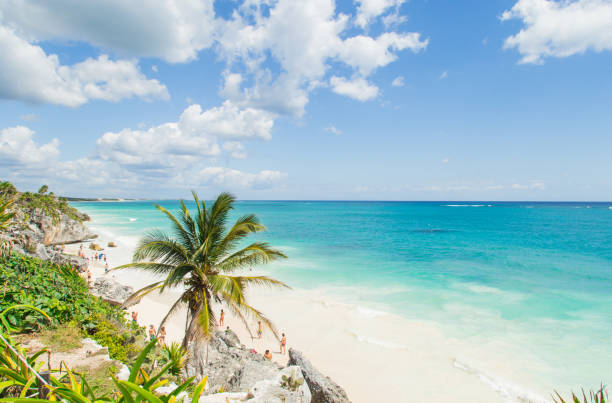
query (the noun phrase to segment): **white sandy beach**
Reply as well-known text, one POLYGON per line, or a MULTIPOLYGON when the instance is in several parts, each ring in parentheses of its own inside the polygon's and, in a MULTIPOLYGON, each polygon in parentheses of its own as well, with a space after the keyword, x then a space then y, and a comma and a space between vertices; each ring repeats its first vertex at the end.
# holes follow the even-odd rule
MULTIPOLYGON (((412 321, 390 314, 345 304, 313 291, 297 290, 253 290, 249 295, 252 304, 273 320, 279 331, 287 334, 288 345, 305 353, 316 367, 345 388, 353 402, 375 402, 380 401, 413 402, 434 400, 448 402, 534 402, 547 401, 549 390, 539 390, 537 386, 542 380, 535 379, 522 369, 538 366, 537 361, 522 362, 512 355, 511 346, 497 344, 469 346, 444 334, 434 323, 412 321)), ((142 299, 140 303, 128 310, 138 312, 139 325, 159 327, 159 323, 178 294, 175 290, 161 295, 155 293, 142 299)), ((226 311, 226 325, 235 331, 246 346, 262 353, 269 348, 275 360, 283 365, 288 357, 279 353, 279 344, 270 332, 265 332, 262 340, 252 339, 242 323, 226 311)), ((104 247, 111 268, 131 261, 132 245, 119 239, 110 239, 101 234, 100 238, 94 241, 104 247), (109 239, 118 244, 116 248, 105 247, 109 239)), ((93 279, 99 276, 112 276, 121 282, 137 289, 155 280, 146 274, 132 270, 114 271, 104 275, 103 262, 92 266, 93 279)), ((181 341, 184 333, 185 311, 173 316, 166 327, 168 342, 181 341)), ((78 245, 69 245, 66 251, 77 254, 78 245)), ((93 253, 85 246, 87 257, 93 253)), ((256 333, 256 323, 250 328, 256 333)))

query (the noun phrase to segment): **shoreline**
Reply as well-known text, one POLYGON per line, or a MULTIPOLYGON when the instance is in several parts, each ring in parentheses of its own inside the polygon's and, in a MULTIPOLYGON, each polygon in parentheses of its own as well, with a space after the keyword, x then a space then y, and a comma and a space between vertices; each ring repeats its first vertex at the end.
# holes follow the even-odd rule
MULTIPOLYGON (((410 400, 422 401, 434 398, 446 401, 501 402, 547 401, 534 385, 527 387, 517 386, 530 383, 517 383, 497 374, 515 374, 518 369, 530 366, 533 362, 507 362, 505 354, 500 355, 492 369, 489 353, 505 346, 497 346, 493 349, 476 349, 448 336, 434 323, 409 320, 387 312, 377 311, 333 300, 314 291, 296 289, 292 290, 253 290, 248 294, 252 305, 264 312, 276 324, 279 333, 287 333, 288 346, 303 351, 316 367, 343 387, 353 402, 364 402, 386 400, 394 401, 408 394, 410 400), (459 357, 457 351, 469 352, 469 358, 459 357), (482 361, 473 357, 483 357, 482 361)), ((161 296, 156 291, 128 309, 127 315, 132 311, 138 312, 138 323, 147 327, 152 323, 156 328, 177 295, 177 290, 168 290, 161 296)), ((131 261, 132 245, 124 238, 108 232, 94 223, 92 230, 100 235, 93 241, 103 247, 111 268, 131 261), (116 242, 117 248, 106 247, 108 241, 116 242)), ((242 323, 226 311, 226 323, 238 336, 243 344, 261 354, 268 348, 273 354, 273 360, 282 365, 286 364, 287 356, 279 354, 279 345, 270 332, 265 330, 263 339, 252 339, 242 323)), ((127 269, 106 274, 121 283, 138 289, 156 280, 138 271, 127 269)), ((181 309, 166 324, 168 343, 183 340, 185 311, 181 309)), ((92 283, 98 276, 105 276, 103 264, 97 263, 92 270, 92 283)), ((67 253, 78 251, 78 244, 67 245, 67 253)), ((92 250, 86 249, 86 256, 92 255, 92 250)), ((250 327, 256 333, 256 324, 250 327)))

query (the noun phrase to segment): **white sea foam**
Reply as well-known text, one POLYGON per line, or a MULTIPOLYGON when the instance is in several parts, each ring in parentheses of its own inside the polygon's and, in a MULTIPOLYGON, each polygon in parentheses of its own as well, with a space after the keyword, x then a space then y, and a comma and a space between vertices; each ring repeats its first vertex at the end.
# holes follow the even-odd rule
POLYGON ((348 333, 352 335, 357 341, 370 344, 389 349, 405 349, 407 346, 387 341, 369 337, 363 336, 358 333, 354 331, 348 330, 348 333))
POLYGON ((458 369, 478 377, 483 382, 510 402, 541 403, 547 402, 547 400, 535 393, 524 389, 507 381, 479 369, 462 361, 455 359, 453 362, 453 366, 458 369))
POLYGON ((451 207, 483 207, 486 205, 480 204, 449 204, 444 206, 451 207))
POLYGON ((137 218, 129 218, 129 221, 132 222, 137 221, 137 218))
POLYGON ((373 309, 360 306, 356 307, 355 311, 358 317, 369 319, 372 318, 380 317, 388 315, 388 313, 383 311, 373 309))

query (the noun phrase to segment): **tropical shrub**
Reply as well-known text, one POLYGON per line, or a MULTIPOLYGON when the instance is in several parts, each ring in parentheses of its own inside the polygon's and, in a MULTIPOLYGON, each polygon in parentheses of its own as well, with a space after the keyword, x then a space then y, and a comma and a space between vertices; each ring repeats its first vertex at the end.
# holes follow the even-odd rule
MULTIPOLYGON (((169 382, 165 376, 173 363, 168 364, 157 371, 146 371, 143 366, 147 356, 155 346, 156 341, 150 342, 142 351, 130 369, 128 380, 119 380, 113 376, 112 380, 115 386, 111 392, 98 396, 96 388, 92 387, 86 377, 67 368, 63 373, 53 369, 46 380, 40 374, 41 363, 36 363, 38 357, 45 353, 44 349, 30 355, 20 346, 12 342, 6 333, 0 340, 0 402, 42 402, 50 400, 59 400, 84 403, 107 402, 124 403, 147 402, 158 403, 175 402, 181 393, 192 385, 194 378, 190 378, 168 393, 160 394, 156 393, 157 389, 169 382)), ((207 377, 204 377, 193 390, 190 397, 192 401, 198 401, 204 389, 207 377)))
POLYGON ((6 314, 6 320, 9 325, 20 329, 25 332, 36 331, 48 326, 59 326, 66 323, 75 322, 84 335, 91 337, 103 345, 108 347, 111 358, 128 363, 134 358, 145 344, 144 330, 126 321, 124 317, 124 311, 117 307, 113 306, 90 294, 85 280, 70 266, 59 266, 52 263, 13 253, 9 256, 0 257, 0 310, 15 304, 27 304, 43 310, 48 314, 50 321, 31 311, 21 310, 14 310, 6 314))

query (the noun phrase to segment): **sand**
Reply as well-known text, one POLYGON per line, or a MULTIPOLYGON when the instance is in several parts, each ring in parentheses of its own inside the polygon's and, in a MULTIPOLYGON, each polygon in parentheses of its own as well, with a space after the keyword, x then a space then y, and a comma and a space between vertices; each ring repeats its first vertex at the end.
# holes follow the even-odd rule
MULTIPOLYGON (((288 345, 303 352, 319 370, 333 379, 345 389, 353 402, 373 402, 380 401, 411 402, 432 400, 450 402, 544 402, 549 390, 525 371, 544 364, 519 359, 512 351, 512 346, 493 342, 476 346, 470 346, 445 334, 435 323, 408 320, 391 314, 335 301, 315 291, 301 290, 252 290, 248 295, 251 304, 265 313, 287 337, 288 345)), ((160 322, 179 293, 171 290, 159 295, 156 291, 128 310, 138 312, 138 323, 143 326, 154 325, 157 329, 160 322)), ((279 343, 269 331, 265 331, 262 339, 252 338, 241 322, 227 311, 223 329, 228 326, 237 333, 242 343, 262 354, 267 349, 271 350, 275 361, 285 365, 288 357, 280 353, 279 343)), ((111 276, 121 283, 130 285, 137 289, 154 281, 148 274, 132 270, 112 271, 105 275, 103 263, 94 262, 91 266, 93 278, 100 276, 111 276)), ((113 239, 119 247, 105 249, 111 268, 131 261, 132 245, 113 239)), ((172 317, 166 326, 167 342, 182 341, 185 324, 185 309, 172 317)), ((67 252, 78 253, 78 244, 67 246, 67 252)), ((108 239, 102 237, 95 242, 106 246, 108 239)), ((251 330, 256 333, 256 323, 251 323, 251 330)), ((93 254, 85 245, 86 256, 93 254)), ((223 307, 214 307, 218 314, 223 307)))

